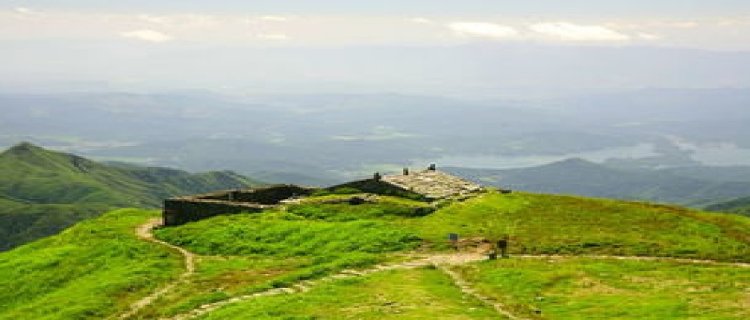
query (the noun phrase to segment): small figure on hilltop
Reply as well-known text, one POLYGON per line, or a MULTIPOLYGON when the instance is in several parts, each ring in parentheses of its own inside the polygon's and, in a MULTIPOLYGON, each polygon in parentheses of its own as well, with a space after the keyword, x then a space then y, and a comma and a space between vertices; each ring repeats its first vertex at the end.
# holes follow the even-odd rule
POLYGON ((456 251, 460 250, 459 249, 458 243, 459 239, 459 235, 455 233, 449 233, 448 236, 448 238, 451 244, 451 247, 456 251))
POLYGON ((507 258, 507 250, 509 241, 509 237, 508 235, 504 235, 501 239, 497 241, 497 248, 500 252, 500 256, 504 258, 507 258))
POLYGON ((403 168, 403 175, 405 176, 409 175, 409 169, 407 168, 403 168))
POLYGON ((436 171, 436 164, 430 164, 428 168, 428 171, 436 171))
POLYGON ((375 172, 373 178, 376 181, 380 181, 382 178, 381 174, 379 172, 375 172))

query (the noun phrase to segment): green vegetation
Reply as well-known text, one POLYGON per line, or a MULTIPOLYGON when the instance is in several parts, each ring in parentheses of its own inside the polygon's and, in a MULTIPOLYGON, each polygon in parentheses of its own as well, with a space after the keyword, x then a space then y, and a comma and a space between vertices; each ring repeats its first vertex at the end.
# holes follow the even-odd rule
POLYGON ((593 318, 612 319, 746 319, 750 317, 750 311, 747 307, 747 285, 750 281, 750 272, 745 268, 732 266, 698 265, 669 262, 605 260, 595 260, 583 258, 565 258, 561 259, 505 259, 484 262, 472 267, 456 267, 470 283, 483 294, 503 302, 514 314, 529 318, 562 319, 589 319, 593 318))
POLYGON ((375 254, 415 248, 419 241, 416 235, 394 228, 383 222, 372 220, 345 221, 341 222, 314 220, 305 219, 295 215, 283 212, 268 212, 259 214, 246 214, 222 216, 172 228, 166 228, 156 232, 159 238, 174 244, 185 247, 196 253, 211 255, 259 255, 285 257, 301 256, 324 257, 346 257, 356 253, 365 254, 375 254))
POLYGON ((492 309, 473 299, 464 296, 448 277, 435 269, 412 270, 383 272, 362 278, 345 279, 330 283, 322 284, 308 292, 300 294, 264 297, 226 307, 209 314, 201 319, 498 319, 498 315, 492 309))
POLYGON ((45 236, 54 234, 78 221, 96 216, 110 209, 120 207, 158 207, 163 199, 170 196, 255 185, 257 182, 231 172, 213 172, 194 174, 172 169, 102 164, 69 154, 51 151, 24 142, 0 153, 0 251, 45 236))
POLYGON ((423 202, 394 197, 384 196, 378 196, 376 203, 372 202, 367 202, 356 205, 350 205, 346 203, 353 197, 365 199, 368 195, 360 194, 353 194, 351 195, 335 195, 321 196, 304 199, 301 204, 290 206, 288 209, 289 212, 299 216, 311 219, 316 219, 332 221, 347 221, 363 219, 383 219, 399 217, 415 217, 427 215, 435 210, 434 207, 423 202))
POLYGON ((200 256, 197 261, 196 273, 190 277, 190 281, 184 282, 136 314, 137 319, 155 319, 187 312, 196 308, 202 304, 224 300, 234 296, 257 292, 275 287, 286 286, 304 279, 315 277, 332 272, 331 268, 341 268, 346 267, 346 261, 339 261, 339 265, 320 263, 311 257, 293 257, 289 258, 273 257, 255 256, 200 256))
MULTIPOLYGON (((639 255, 743 261, 750 260, 750 219, 737 215, 710 213, 669 206, 576 197, 490 191, 465 201, 448 203, 438 209, 424 202, 387 196, 369 197, 363 194, 331 194, 303 199, 298 203, 259 213, 226 215, 154 231, 158 238, 196 253, 196 271, 134 316, 139 319, 153 319, 186 313, 202 305, 273 288, 288 287, 302 280, 323 278, 346 269, 365 269, 379 263, 391 263, 410 258, 405 252, 434 253, 449 250, 446 234, 494 239, 510 234, 511 258, 454 267, 483 294, 507 303, 514 313, 533 318, 538 316, 557 319, 603 317, 612 318, 744 318, 749 315, 741 303, 746 296, 747 269, 734 266, 685 264, 671 262, 610 260, 579 257, 532 259, 514 258, 518 253, 578 255, 639 255), (366 200, 361 203, 347 201, 355 197, 366 200)), ((174 280, 183 270, 180 256, 166 247, 136 239, 133 229, 158 214, 156 211, 119 210, 82 223, 62 233, 0 254, 0 287, 13 289, 0 291, 0 318, 55 319, 102 318, 122 313, 133 302, 174 280)), ((223 307, 207 315, 206 319, 276 319, 377 319, 497 319, 497 312, 464 294, 437 268, 377 272, 363 277, 320 282, 305 293, 263 297, 223 307)))
POLYGON ((107 213, 98 218, 82 222, 60 234, 0 254, 0 301, 0 319, 82 319, 103 318, 123 309, 161 284, 174 279, 182 270, 181 257, 165 247, 137 239, 134 234, 135 227, 149 219, 157 216, 159 212, 124 209, 107 213))
POLYGON ((483 236, 495 240, 505 233, 511 236, 510 251, 517 253, 542 254, 605 254, 684 257, 725 260, 750 261, 750 219, 731 215, 699 212, 678 207, 632 202, 564 196, 527 194, 518 192, 511 194, 490 193, 464 202, 455 203, 421 219, 403 220, 404 225, 414 228, 420 237, 438 246, 446 246, 445 235, 451 232, 464 236, 483 236))

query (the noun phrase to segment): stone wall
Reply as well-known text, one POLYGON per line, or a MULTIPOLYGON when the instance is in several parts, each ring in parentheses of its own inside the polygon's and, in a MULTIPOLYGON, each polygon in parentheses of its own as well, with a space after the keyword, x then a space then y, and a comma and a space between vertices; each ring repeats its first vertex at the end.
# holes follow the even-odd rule
POLYGON ((249 213, 261 211, 272 206, 248 203, 241 203, 217 200, 196 199, 186 198, 165 199, 163 213, 164 225, 171 226, 179 225, 219 215, 228 214, 233 214, 245 212, 249 213))
POLYGON ((165 199, 163 213, 164 225, 171 226, 178 225, 219 215, 246 212, 258 212, 276 206, 283 200, 291 198, 309 195, 317 189, 290 185, 276 185, 267 187, 243 190, 230 190, 183 197, 165 199))

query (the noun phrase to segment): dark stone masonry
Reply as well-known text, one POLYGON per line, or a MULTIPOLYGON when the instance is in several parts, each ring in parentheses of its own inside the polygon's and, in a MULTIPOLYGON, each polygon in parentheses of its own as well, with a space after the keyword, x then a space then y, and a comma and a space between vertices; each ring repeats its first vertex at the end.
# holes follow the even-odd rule
POLYGON ((244 212, 258 212, 278 205, 282 200, 310 195, 316 189, 290 185, 276 185, 253 189, 231 190, 188 196, 165 199, 163 213, 164 225, 170 226, 179 225, 192 221, 196 221, 218 215, 227 214, 234 214, 244 212))

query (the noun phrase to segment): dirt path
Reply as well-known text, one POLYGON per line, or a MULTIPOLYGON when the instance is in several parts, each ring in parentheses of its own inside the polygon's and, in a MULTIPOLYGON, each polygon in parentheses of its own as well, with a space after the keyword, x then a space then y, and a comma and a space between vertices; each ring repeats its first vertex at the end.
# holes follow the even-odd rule
POLYGON ((196 258, 194 254, 185 249, 157 239, 153 235, 153 229, 162 225, 162 218, 154 218, 136 228, 135 233, 137 237, 143 240, 158 244, 180 253, 184 258, 185 271, 180 275, 178 279, 130 305, 128 311, 116 317, 119 319, 126 319, 135 315, 138 311, 154 302, 157 299, 172 290, 178 285, 185 281, 189 277, 195 273, 195 262, 196 258))
POLYGON ((289 287, 272 289, 247 295, 239 296, 217 302, 202 305, 189 312, 169 318, 162 318, 162 320, 180 320, 191 319, 211 312, 224 306, 261 297, 305 292, 322 283, 348 278, 364 276, 375 273, 390 270, 414 269, 429 266, 435 266, 449 275, 463 292, 468 294, 491 306, 501 314, 511 319, 519 319, 503 309, 503 305, 494 301, 475 292, 455 273, 447 269, 447 266, 460 265, 486 260, 486 256, 475 254, 435 254, 431 255, 413 256, 417 259, 411 261, 393 264, 377 265, 373 268, 362 270, 345 270, 337 274, 314 280, 307 280, 299 282, 289 287))
MULTIPOLYGON (((189 312, 169 318, 165 318, 161 320, 180 320, 191 319, 211 312, 224 306, 261 297, 304 292, 321 283, 342 279, 367 275, 381 271, 403 269, 413 269, 432 265, 448 275, 462 292, 473 297, 491 307, 501 315, 510 319, 518 320, 525 319, 512 314, 504 304, 490 297, 484 296, 476 290, 456 272, 448 268, 452 266, 461 265, 482 261, 488 258, 484 255, 469 253, 459 253, 457 254, 446 254, 416 255, 412 256, 415 260, 402 263, 383 265, 378 265, 372 268, 364 270, 345 270, 340 273, 315 280, 308 280, 299 282, 289 287, 272 289, 247 295, 239 296, 217 302, 202 305, 189 312)), ((708 260, 662 257, 617 256, 597 255, 568 256, 564 255, 515 255, 511 258, 530 259, 550 259, 583 258, 609 260, 654 261, 661 261, 696 264, 719 265, 727 265, 741 267, 750 267, 750 263, 721 262, 712 260, 708 260)))
MULTIPOLYGON (((301 281, 288 287, 271 289, 251 294, 243 295, 212 303, 202 305, 188 312, 171 317, 161 319, 178 320, 191 319, 211 312, 224 306, 266 296, 304 292, 321 283, 342 279, 363 276, 387 270, 411 269, 429 266, 434 266, 449 276, 460 290, 464 293, 471 296, 496 310, 499 314, 510 319, 522 319, 509 312, 506 306, 492 298, 483 295, 476 290, 456 272, 448 267, 460 265, 486 260, 486 256, 473 253, 453 253, 446 254, 410 255, 411 261, 396 264, 378 265, 372 268, 363 270, 345 270, 337 274, 313 280, 301 281)), ((158 244, 179 252, 184 258, 185 272, 175 281, 132 304, 128 311, 115 318, 124 319, 132 317, 140 310, 175 288, 189 277, 195 273, 195 265, 196 255, 184 249, 155 238, 152 232, 154 228, 161 226, 162 222, 160 218, 155 218, 137 227, 136 234, 140 239, 158 244)), ((712 260, 707 260, 665 257, 591 255, 515 255, 511 258, 530 259, 552 259, 583 258, 609 260, 658 261, 713 265, 725 265, 750 268, 750 263, 730 262, 723 262, 712 260)))
POLYGON ((513 255, 512 258, 533 259, 559 259, 582 258, 605 260, 617 260, 640 261, 669 262, 673 262, 687 264, 698 264, 724 266, 730 266, 746 268, 750 268, 750 263, 736 262, 727 262, 712 260, 683 258, 665 257, 641 256, 627 256, 605 255, 513 255))

